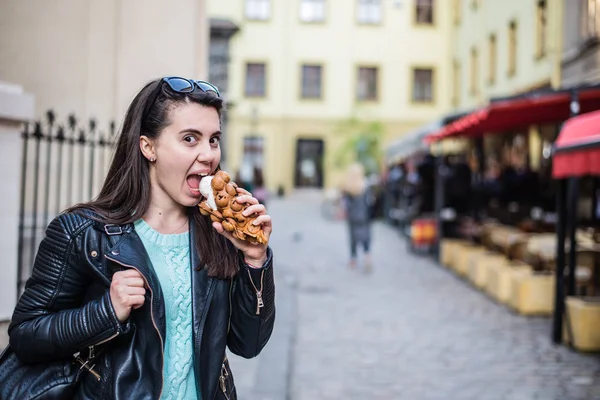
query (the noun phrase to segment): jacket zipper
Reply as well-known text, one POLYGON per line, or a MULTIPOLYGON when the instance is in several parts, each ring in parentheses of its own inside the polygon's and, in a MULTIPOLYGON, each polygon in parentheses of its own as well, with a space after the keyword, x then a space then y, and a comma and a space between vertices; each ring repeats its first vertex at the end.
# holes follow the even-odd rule
POLYGON ((94 347, 98 346, 107 342, 113 339, 119 335, 119 332, 118 332, 101 341, 90 346, 89 347, 91 352, 93 352, 94 347))
POLYGON ((227 400, 231 400, 227 393, 227 389, 226 380, 229 375, 226 368, 225 364, 225 360, 224 359, 222 366, 222 368, 221 373, 219 378, 220 384, 221 389, 224 395, 227 400))
POLYGON ((107 255, 105 255, 106 258, 112 261, 125 267, 134 269, 141 275, 147 287, 150 292, 150 303, 151 319, 154 327, 159 337, 161 344, 160 348, 161 350, 161 385, 160 392, 158 398, 159 400, 162 395, 164 384, 164 376, 163 372, 164 366, 164 344, 162 336, 155 322, 152 305, 153 301, 153 292, 146 277, 140 272, 138 268, 118 261, 112 258, 107 255))
POLYGON ((264 268, 261 272, 260 286, 260 290, 258 289, 254 283, 251 275, 250 270, 247 270, 250 280, 250 281, 256 292, 257 302, 256 315, 260 315, 260 309, 265 306, 262 297, 263 284, 264 272, 264 268))

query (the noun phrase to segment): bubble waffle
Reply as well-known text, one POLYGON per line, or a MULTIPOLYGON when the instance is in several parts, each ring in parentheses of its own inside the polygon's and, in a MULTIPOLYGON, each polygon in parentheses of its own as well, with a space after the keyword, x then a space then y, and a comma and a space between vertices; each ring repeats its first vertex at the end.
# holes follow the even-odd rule
POLYGON ((223 171, 219 171, 213 176, 208 176, 203 178, 200 182, 200 191, 204 198, 199 205, 200 211, 202 215, 209 216, 212 221, 221 223, 224 229, 232 234, 236 238, 258 244, 267 244, 267 239, 261 226, 252 224, 258 215, 243 216, 243 212, 250 204, 238 203, 236 200, 239 195, 237 191, 237 185, 231 181, 229 175, 223 171))

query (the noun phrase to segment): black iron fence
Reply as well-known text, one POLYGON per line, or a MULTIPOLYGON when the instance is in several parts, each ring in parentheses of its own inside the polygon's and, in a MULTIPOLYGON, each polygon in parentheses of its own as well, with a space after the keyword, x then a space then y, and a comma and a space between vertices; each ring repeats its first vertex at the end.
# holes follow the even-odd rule
POLYGON ((97 195, 110 161, 115 140, 115 125, 112 121, 107 130, 98 129, 96 122, 93 118, 83 124, 73 115, 68 116, 64 124, 59 124, 53 111, 49 110, 44 121, 35 121, 26 125, 22 134, 23 140, 18 248, 18 294, 21 293, 25 282, 30 275, 37 248, 44 235, 44 231, 49 222, 63 210, 74 204, 91 199, 97 195))

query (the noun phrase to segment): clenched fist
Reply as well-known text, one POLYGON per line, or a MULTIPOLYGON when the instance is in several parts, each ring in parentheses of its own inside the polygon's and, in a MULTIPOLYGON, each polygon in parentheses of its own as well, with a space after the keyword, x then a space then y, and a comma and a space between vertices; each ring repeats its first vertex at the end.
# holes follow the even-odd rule
POLYGON ((145 298, 145 282, 141 274, 135 268, 114 273, 110 287, 110 298, 117 317, 120 322, 124 322, 129 316, 132 309, 138 309, 144 304, 145 298))

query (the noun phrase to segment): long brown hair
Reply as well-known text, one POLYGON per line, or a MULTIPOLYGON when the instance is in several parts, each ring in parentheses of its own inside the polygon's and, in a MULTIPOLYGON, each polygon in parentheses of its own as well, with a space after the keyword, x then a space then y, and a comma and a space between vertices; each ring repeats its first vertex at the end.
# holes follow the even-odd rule
MULTIPOLYGON (((209 92, 205 92, 197 88, 191 93, 179 93, 172 90, 160 78, 149 83, 135 96, 126 113, 112 162, 100 193, 96 199, 73 206, 66 212, 80 212, 88 209, 98 215, 97 219, 104 223, 121 225, 131 223, 141 218, 149 208, 151 191, 149 168, 149 161, 142 155, 139 145, 139 139, 142 134, 150 138, 157 138, 165 127, 169 125, 169 112, 178 105, 187 102, 193 102, 201 105, 215 108, 220 117, 224 107, 223 99, 209 92)), ((200 214, 198 207, 189 207, 188 212, 196 234, 196 247, 201 259, 201 264, 193 267, 200 270, 205 264, 209 276, 220 278, 231 278, 238 272, 238 266, 235 248, 227 240, 213 229, 210 220, 200 214)))

